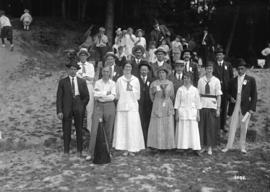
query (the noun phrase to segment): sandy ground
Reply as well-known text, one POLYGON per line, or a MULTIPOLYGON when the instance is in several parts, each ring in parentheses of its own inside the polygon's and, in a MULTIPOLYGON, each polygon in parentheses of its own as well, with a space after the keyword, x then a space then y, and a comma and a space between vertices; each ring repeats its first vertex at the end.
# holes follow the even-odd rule
MULTIPOLYGON (((89 191, 183 191, 254 191, 263 192, 270 191, 270 146, 269 141, 270 131, 269 122, 270 106, 270 89, 269 82, 270 70, 253 70, 249 72, 256 77, 258 88, 258 107, 250 125, 250 130, 256 130, 256 139, 252 133, 248 138, 248 155, 241 155, 237 149, 225 154, 221 153, 219 148, 215 150, 213 157, 203 154, 201 158, 190 154, 186 156, 174 151, 159 153, 144 151, 133 157, 123 157, 119 152, 115 152, 111 164, 101 166, 92 164, 76 157, 74 151, 69 159, 62 158, 61 122, 56 118, 55 105, 57 82, 64 72, 55 66, 54 59, 59 59, 58 66, 61 64, 58 51, 53 51, 42 49, 44 51, 35 51, 40 45, 33 40, 31 44, 36 44, 31 48, 29 43, 31 35, 15 31, 17 38, 15 51, 11 52, 6 48, 0 48, 0 87, 1 91, 0 98, 0 129, 3 137, 0 141, 0 191, 6 192, 11 191, 25 191, 29 192, 44 191, 76 191, 80 192, 89 191)), ((75 149, 74 140, 71 148, 75 149)))

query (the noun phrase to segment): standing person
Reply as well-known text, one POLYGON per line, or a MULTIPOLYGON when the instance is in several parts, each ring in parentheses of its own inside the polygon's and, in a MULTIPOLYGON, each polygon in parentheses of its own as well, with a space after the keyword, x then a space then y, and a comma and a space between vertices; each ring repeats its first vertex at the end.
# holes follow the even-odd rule
POLYGON ((68 157, 70 149, 71 133, 72 119, 74 118, 75 127, 76 129, 77 151, 77 154, 80 158, 82 154, 83 144, 82 135, 83 121, 85 109, 87 104, 89 100, 89 94, 86 82, 85 80, 75 76, 78 69, 79 71, 80 67, 76 62, 66 65, 68 69, 68 77, 60 80, 57 91, 57 102, 56 100, 57 108, 57 115, 60 120, 62 120, 62 124, 64 143, 64 157, 68 157))
POLYGON ((220 48, 216 50, 216 61, 214 65, 213 74, 216 77, 220 80, 222 92, 224 94, 221 96, 221 100, 220 119, 220 130, 224 131, 222 132, 227 132, 227 130, 225 128, 227 115, 228 99, 228 87, 229 83, 233 78, 233 70, 232 66, 230 62, 224 61, 224 50, 220 48))
POLYGON ((90 136, 89 152, 89 156, 86 157, 86 160, 90 160, 94 155, 94 151, 96 144, 99 145, 101 143, 96 143, 97 132, 98 130, 99 120, 102 119, 103 121, 103 125, 110 150, 112 146, 112 134, 115 117, 115 106, 114 101, 116 94, 115 87, 115 83, 114 81, 110 79, 110 75, 111 71, 110 66, 105 66, 102 70, 102 79, 97 80, 95 83, 94 93, 95 101, 95 106, 94 111, 92 128, 92 132, 90 136))
POLYGON ((208 60, 210 59, 212 52, 213 54, 215 42, 213 36, 208 32, 208 28, 206 26, 203 30, 203 33, 202 33, 200 41, 201 45, 200 50, 201 48, 201 56, 203 60, 203 65, 205 65, 207 61, 208 60))
POLYGON ((116 60, 116 64, 119 66, 123 67, 127 60, 127 58, 124 52, 124 48, 123 46, 119 46, 118 49, 117 53, 115 54, 117 58, 116 60))
POLYGON ((7 38, 7 39, 10 43, 10 50, 12 51, 14 50, 13 37, 13 32, 11 23, 8 17, 6 16, 4 11, 0 10, 0 23, 1 35, 2 47, 3 47, 7 46, 5 44, 5 38, 7 38))
POLYGON ((108 50, 108 38, 105 34, 105 29, 104 27, 100 27, 99 30, 98 34, 96 34, 94 38, 94 42, 96 49, 96 50, 98 54, 98 61, 102 61, 102 59, 103 59, 105 55, 108 50))
POLYGON ((218 130, 217 119, 220 115, 221 96, 222 94, 221 87, 219 79, 214 76, 213 75, 213 69, 214 63, 210 61, 208 61, 205 68, 206 72, 204 76, 199 79, 198 86, 199 91, 201 98, 201 104, 200 117, 199 128, 200 132, 201 144, 202 146, 207 147, 207 153, 212 156, 212 148, 216 146, 217 142, 217 132, 218 130))
POLYGON ((157 61, 156 62, 152 64, 153 76, 154 78, 158 78, 157 69, 161 67, 165 67, 169 72, 170 74, 171 72, 171 65, 165 61, 165 57, 167 53, 165 49, 162 47, 158 47, 156 51, 155 52, 157 59, 157 61))
POLYGON ((24 13, 20 18, 20 22, 21 21, 23 22, 24 30, 27 30, 28 31, 30 27, 30 23, 31 24, 33 19, 31 15, 30 14, 28 9, 26 9, 25 8, 24 13))
POLYGON ((119 47, 124 45, 123 38, 123 36, 121 28, 119 28, 114 32, 116 33, 114 45, 113 44, 114 53, 117 53, 118 51, 118 49, 119 47))
POLYGON ((200 120, 200 116, 199 111, 201 107, 200 102, 200 96, 197 88, 192 85, 191 74, 189 73, 184 73, 184 85, 179 88, 176 95, 174 107, 176 112, 175 117, 176 121, 178 122, 176 128, 176 149, 193 149, 198 156, 198 150, 201 150, 198 123, 200 120))
POLYGON ((136 41, 136 37, 133 33, 133 29, 129 27, 127 30, 127 31, 124 36, 125 52, 126 55, 128 60, 130 60, 130 59, 132 55, 132 50, 134 46, 136 41))
POLYGON ((196 88, 197 87, 199 78, 199 74, 197 64, 198 66, 198 64, 192 61, 191 62, 192 51, 188 49, 184 50, 183 49, 182 55, 183 61, 184 59, 185 68, 185 72, 189 72, 192 73, 193 84, 196 88))
POLYGON ((221 151, 226 152, 232 148, 235 136, 236 130, 240 125, 240 148, 242 153, 247 153, 245 144, 246 140, 246 135, 250 118, 256 110, 257 94, 256 82, 254 78, 246 74, 247 70, 247 63, 243 59, 239 59, 238 68, 237 67, 238 72, 238 76, 231 81, 229 85, 229 91, 228 95, 230 99, 228 115, 231 116, 231 121, 230 125, 228 141, 225 149, 221 151))
POLYGON ((143 61, 143 55, 145 52, 145 51, 144 47, 140 45, 135 45, 137 46, 134 46, 132 50, 132 54, 135 56, 131 58, 132 70, 132 75, 137 76, 135 77, 139 77, 140 73, 139 68, 140 63, 143 61))
POLYGON ((173 82, 175 93, 177 92, 178 88, 182 86, 184 82, 183 80, 185 65, 183 60, 176 60, 175 63, 175 69, 173 73, 169 76, 169 80, 173 82))
POLYGON ((269 42, 267 47, 261 51, 261 54, 266 57, 266 59, 265 63, 264 68, 269 68, 270 66, 270 42, 269 42))
POLYGON ((156 46, 154 41, 152 41, 149 43, 149 47, 147 55, 147 59, 150 64, 151 65, 157 61, 157 58, 155 54, 156 49, 157 51, 156 46))
POLYGON ((163 39, 166 39, 167 43, 170 43, 170 38, 171 34, 167 27, 165 25, 161 25, 157 22, 159 21, 155 21, 154 25, 153 26, 154 29, 151 31, 150 36, 150 41, 154 41, 157 47, 160 46, 163 39))
POLYGON ((151 67, 148 63, 147 61, 142 61, 139 66, 140 72, 139 80, 140 84, 140 92, 141 94, 139 102, 139 111, 142 127, 144 138, 145 144, 147 144, 148 129, 151 115, 152 107, 152 103, 149 92, 150 84, 152 83, 152 79, 150 75, 151 67))
POLYGON ((129 62, 124 65, 124 75, 117 80, 116 85, 116 99, 118 100, 114 128, 113 147, 117 150, 125 150, 124 155, 128 155, 134 156, 134 152, 138 152, 143 149, 145 149, 145 145, 143 135, 139 113, 138 101, 140 98, 140 84, 138 78, 131 74, 132 66, 129 62))
POLYGON ((182 45, 180 41, 181 37, 180 35, 177 35, 174 40, 174 42, 173 40, 171 44, 172 46, 172 52, 173 62, 177 62, 176 61, 181 59, 181 53, 183 50, 183 49, 182 45))
POLYGON ((164 67, 160 67, 157 71, 159 78, 152 83, 150 87, 150 97, 153 102, 153 106, 151 116, 148 133, 147 146, 153 148, 161 150, 170 149, 175 148, 174 131, 174 110, 173 106, 174 92, 173 83, 167 79, 169 73, 168 69, 164 67))
POLYGON ((105 56, 105 66, 110 66, 111 70, 110 77, 112 80, 116 82, 119 77, 122 76, 123 72, 123 66, 117 65, 116 64, 116 59, 117 59, 116 55, 112 52, 107 52, 105 56))
POLYGON ((142 36, 144 36, 144 31, 142 29, 138 29, 136 32, 136 39, 135 46, 138 45, 144 46, 143 47, 145 50, 146 48, 146 39, 142 36))
POLYGON ((89 101, 87 107, 86 105, 87 117, 87 129, 91 135, 92 119, 94 104, 94 94, 93 87, 95 75, 94 65, 93 64, 88 62, 87 59, 90 55, 86 48, 81 48, 77 54, 80 60, 77 64, 81 67, 80 68, 77 72, 77 76, 86 80, 87 86, 89 93, 89 101))

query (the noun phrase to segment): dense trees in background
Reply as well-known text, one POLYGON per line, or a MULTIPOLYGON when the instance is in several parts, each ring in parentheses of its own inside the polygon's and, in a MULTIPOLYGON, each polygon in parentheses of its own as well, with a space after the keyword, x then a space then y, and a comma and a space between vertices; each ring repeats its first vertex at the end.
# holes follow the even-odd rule
POLYGON ((19 17, 25 8, 29 8, 34 17, 60 17, 70 20, 78 20, 98 26, 105 26, 108 35, 111 39, 115 29, 119 26, 123 28, 131 26, 135 28, 144 28, 148 34, 152 28, 153 19, 158 19, 161 23, 165 23, 174 34, 180 34, 185 36, 198 33, 204 25, 207 25, 217 41, 226 48, 231 50, 236 56, 240 55, 259 54, 259 50, 265 46, 266 42, 270 40, 269 34, 270 32, 270 0, 177 0, 0 0, 0 9, 4 9, 9 16, 14 17, 19 17))

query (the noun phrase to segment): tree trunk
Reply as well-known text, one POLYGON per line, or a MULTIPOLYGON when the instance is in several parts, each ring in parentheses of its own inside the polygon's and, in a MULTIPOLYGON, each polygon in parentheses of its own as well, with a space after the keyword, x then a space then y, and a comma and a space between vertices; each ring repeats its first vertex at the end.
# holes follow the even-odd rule
POLYGON ((114 2, 115 4, 114 0, 109 0, 107 1, 106 18, 105 26, 107 33, 107 34, 109 41, 109 45, 111 48, 112 44, 113 37, 114 21, 114 2))
POLYGON ((82 5, 81 14, 81 18, 83 21, 86 17, 86 13, 88 2, 88 0, 83 0, 82 5))
POLYGON ((66 0, 62 0, 61 4, 61 8, 62 18, 66 19, 66 0))

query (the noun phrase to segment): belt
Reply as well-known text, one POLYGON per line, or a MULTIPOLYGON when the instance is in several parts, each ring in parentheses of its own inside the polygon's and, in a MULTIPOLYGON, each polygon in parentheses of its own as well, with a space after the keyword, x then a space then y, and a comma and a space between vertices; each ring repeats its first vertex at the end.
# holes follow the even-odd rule
POLYGON ((102 102, 98 100, 97 99, 97 103, 105 104, 110 103, 115 103, 112 101, 106 101, 102 102))
POLYGON ((218 97, 214 95, 200 94, 200 95, 201 97, 214 98, 216 99, 218 97))

